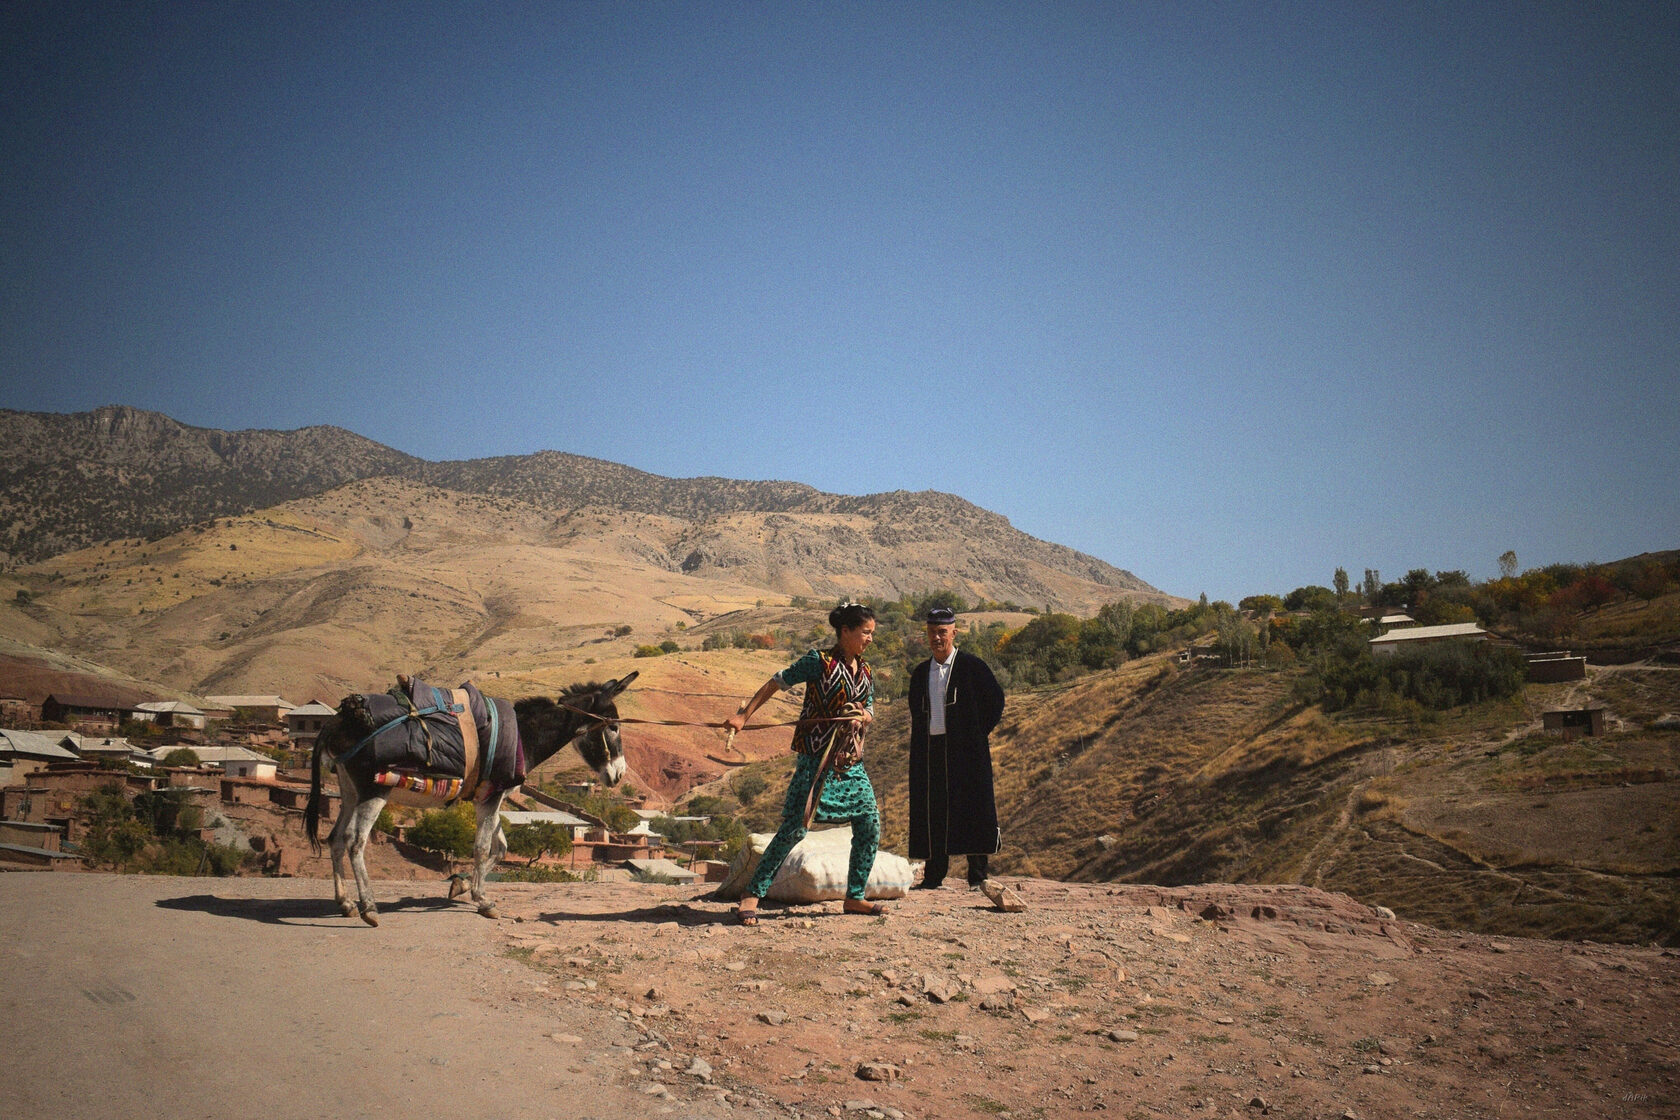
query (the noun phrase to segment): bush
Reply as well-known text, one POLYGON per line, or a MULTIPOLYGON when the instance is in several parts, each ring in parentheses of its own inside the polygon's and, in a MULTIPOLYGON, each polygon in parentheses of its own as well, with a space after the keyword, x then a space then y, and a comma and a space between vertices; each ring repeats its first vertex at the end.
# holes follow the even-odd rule
POLYGON ((1509 696, 1519 692, 1526 681, 1526 662, 1519 650, 1451 641, 1378 658, 1365 649, 1352 653, 1345 648, 1322 659, 1316 670, 1317 698, 1329 712, 1354 707, 1400 710, 1395 701, 1411 702, 1433 712, 1509 696))
POLYGON ((636 647, 633 657, 640 658, 659 657, 664 655, 667 652, 659 646, 651 645, 640 645, 636 647))
POLYGON ((473 853, 476 831, 476 815, 472 804, 460 802, 448 808, 426 812, 406 832, 407 841, 421 848, 457 858, 469 858, 473 853))

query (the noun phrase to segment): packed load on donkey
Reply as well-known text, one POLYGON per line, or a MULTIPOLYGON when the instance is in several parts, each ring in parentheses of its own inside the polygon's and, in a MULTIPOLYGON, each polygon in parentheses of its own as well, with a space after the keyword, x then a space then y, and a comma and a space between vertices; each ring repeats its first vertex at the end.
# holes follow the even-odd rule
POLYGON ((375 768, 374 781, 379 785, 452 801, 462 796, 471 797, 484 780, 496 788, 513 788, 525 778, 526 761, 512 702, 484 696, 470 681, 453 690, 443 690, 412 677, 398 676, 398 684, 387 692, 351 694, 342 700, 338 712, 348 726, 372 728, 344 757, 367 752, 375 768))

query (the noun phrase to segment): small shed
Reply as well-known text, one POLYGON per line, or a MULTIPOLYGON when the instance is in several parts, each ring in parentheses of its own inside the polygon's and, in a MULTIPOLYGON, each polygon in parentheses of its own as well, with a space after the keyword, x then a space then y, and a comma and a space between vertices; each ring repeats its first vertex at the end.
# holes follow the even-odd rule
POLYGON ((161 727, 168 727, 204 730, 206 726, 206 714, 202 711, 181 700, 144 702, 136 706, 135 719, 152 722, 161 727))
POLYGON ((1575 710, 1556 710, 1543 713, 1542 720, 1544 730, 1560 732, 1565 738, 1571 739, 1582 736, 1598 736, 1605 733, 1605 708, 1584 708, 1575 710))

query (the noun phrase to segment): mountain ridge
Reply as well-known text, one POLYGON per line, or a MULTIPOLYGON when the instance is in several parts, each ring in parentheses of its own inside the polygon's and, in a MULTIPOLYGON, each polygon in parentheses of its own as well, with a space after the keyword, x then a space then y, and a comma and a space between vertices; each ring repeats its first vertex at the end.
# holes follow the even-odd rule
MULTIPOLYGON (((1004 517, 944 491, 899 491, 854 496, 830 494, 798 482, 733 480, 716 476, 670 479, 621 464, 550 449, 524 455, 430 463, 335 426, 229 431, 186 425, 163 414, 120 404, 81 413, 0 412, 0 563, 27 563, 113 539, 159 537, 221 517, 243 515, 368 478, 391 476, 459 492, 515 499, 557 514, 595 506, 686 521, 694 540, 672 545, 671 567, 691 573, 717 563, 741 569, 740 543, 721 540, 719 518, 750 514, 770 540, 764 570, 774 576, 813 558, 814 543, 771 514, 862 518, 870 523, 860 538, 834 529, 845 551, 855 554, 865 541, 877 550, 960 538, 965 547, 990 541, 997 554, 979 557, 991 582, 1021 581, 1010 563, 1024 557, 1078 579, 1118 591, 1169 597, 1132 573, 1076 550, 1020 532, 1004 517)), ((1092 606, 1088 596, 1065 598, 1039 579, 1017 589, 1026 600, 1051 609, 1092 606)), ((856 591, 891 593, 910 589, 901 583, 870 589, 866 570, 856 591)), ((834 590, 818 581, 811 591, 834 590)))

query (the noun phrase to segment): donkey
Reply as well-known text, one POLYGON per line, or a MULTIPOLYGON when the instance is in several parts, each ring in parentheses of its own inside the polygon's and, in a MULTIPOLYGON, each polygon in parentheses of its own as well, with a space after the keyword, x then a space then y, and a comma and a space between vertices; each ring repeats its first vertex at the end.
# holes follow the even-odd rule
MULTIPOLYGON (((357 887, 356 909, 368 926, 379 925, 363 855, 371 830, 393 791, 374 782, 377 767, 371 751, 356 752, 353 748, 375 729, 342 713, 324 724, 313 751, 310 794, 305 813, 306 833, 317 855, 320 850, 318 831, 322 802, 322 761, 332 757, 342 802, 330 838, 335 899, 347 918, 354 912, 344 884, 343 864, 347 852, 357 887)), ((603 684, 574 684, 555 701, 540 696, 517 700, 513 707, 528 766, 531 770, 574 741, 583 760, 611 787, 622 779, 625 769, 615 700, 639 674, 635 672, 603 684)), ((506 790, 486 778, 476 795, 476 828, 473 869, 470 881, 471 898, 483 916, 497 918, 496 906, 483 897, 485 871, 508 850, 500 825, 500 810, 506 790)))

